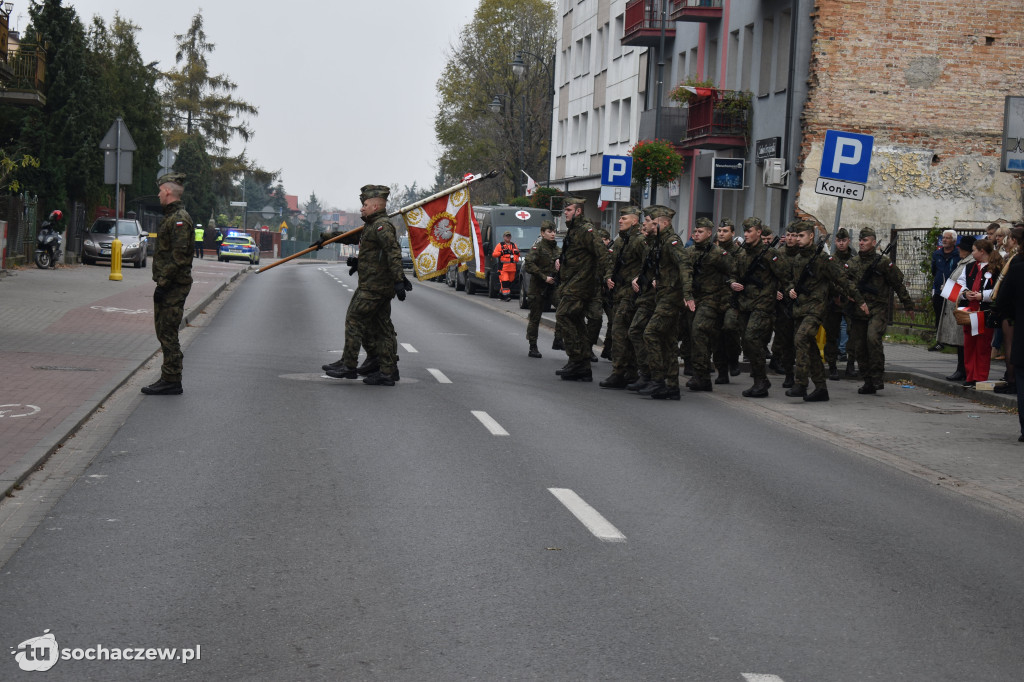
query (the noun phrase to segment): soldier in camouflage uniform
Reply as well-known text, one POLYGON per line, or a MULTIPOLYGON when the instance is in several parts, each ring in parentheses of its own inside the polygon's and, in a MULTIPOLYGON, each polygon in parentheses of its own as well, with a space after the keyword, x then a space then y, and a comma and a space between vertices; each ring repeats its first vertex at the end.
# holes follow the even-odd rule
POLYGON ((788 273, 791 286, 785 294, 795 302, 793 313, 795 328, 794 343, 796 358, 795 385, 786 391, 788 397, 801 397, 808 402, 829 401, 826 378, 816 338, 824 316, 830 293, 835 291, 844 297, 851 297, 866 314, 868 310, 860 293, 850 284, 832 257, 813 245, 816 224, 808 220, 799 220, 791 224, 797 229, 797 253, 789 262, 788 273), (815 383, 815 391, 807 394, 808 378, 815 383))
POLYGON ((640 274, 630 282, 630 288, 633 292, 635 311, 629 325, 628 337, 636 355, 638 375, 637 379, 626 386, 626 390, 636 392, 645 388, 651 383, 650 351, 644 339, 644 332, 654 311, 656 293, 652 283, 654 268, 652 261, 657 256, 653 249, 655 241, 655 232, 657 228, 652 217, 645 215, 641 229, 643 249, 640 274))
MULTIPOLYGON (((795 326, 792 311, 791 301, 787 298, 776 303, 776 315, 774 329, 774 336, 771 349, 772 361, 768 367, 785 375, 782 388, 790 388, 795 384, 794 369, 795 354, 794 343, 795 326)), ((784 241, 781 250, 780 260, 785 264, 796 256, 798 250, 796 244, 796 224, 795 220, 787 227, 783 237, 784 241)))
MULTIPOLYGON (((839 344, 843 318, 848 302, 834 294, 830 299, 823 325, 826 333, 826 340, 824 348, 825 361, 829 368, 829 379, 834 381, 840 379, 837 365, 839 358, 839 344)), ((847 228, 840 228, 837 232, 835 242, 835 251, 833 255, 838 265, 846 272, 849 268, 853 253, 850 247, 850 236, 847 228)), ((847 348, 847 356, 849 360, 847 365, 849 369, 855 356, 850 354, 851 349, 847 348)), ((849 319, 847 325, 847 330, 851 329, 849 319)))
POLYGON ((635 206, 627 206, 620 211, 618 236, 612 245, 611 252, 613 263, 613 281, 615 286, 612 290, 614 304, 611 327, 611 339, 606 338, 605 346, 610 346, 613 366, 611 375, 599 384, 602 388, 623 389, 638 377, 636 352, 629 338, 629 328, 636 310, 635 294, 630 283, 640 274, 644 256, 644 239, 641 234, 639 224, 641 210, 635 206))
POLYGON ((672 209, 658 204, 645 209, 645 214, 654 219, 655 231, 652 237, 652 262, 654 266, 653 279, 655 294, 654 310, 644 332, 644 341, 648 350, 652 382, 637 392, 641 395, 649 395, 654 399, 679 400, 678 331, 678 320, 681 311, 691 297, 691 271, 688 266, 688 258, 682 241, 672 228, 671 220, 675 213, 672 209))
MULTIPOLYGON (((605 337, 608 342, 610 335, 610 327, 612 319, 609 309, 610 296, 612 292, 606 287, 602 278, 603 274, 600 272, 596 273, 598 294, 589 304, 586 315, 586 324, 591 347, 598 345, 603 319, 607 316, 609 327, 605 337)), ((609 248, 610 238, 606 229, 594 225, 594 233, 600 243, 605 249, 609 248)), ((598 362, 598 357, 591 351, 590 362, 598 362)), ((606 356, 603 350, 601 356, 606 356)))
POLYGON ((183 354, 180 347, 178 332, 181 325, 185 302, 193 281, 191 273, 194 254, 194 228, 192 219, 183 206, 181 199, 185 173, 170 173, 158 178, 159 198, 165 216, 158 229, 151 276, 157 285, 153 293, 155 329, 163 356, 160 380, 141 389, 146 395, 182 395, 183 354))
POLYGON ((692 350, 693 378, 686 384, 689 389, 695 391, 712 391, 710 375, 712 350, 716 347, 729 303, 730 285, 736 281, 734 258, 715 243, 715 225, 709 218, 698 218, 693 234, 694 245, 688 249, 692 298, 686 301, 687 308, 695 312, 692 327, 692 350))
MULTIPOLYGON (((742 346, 742 338, 743 330, 740 326, 738 312, 734 307, 729 306, 725 313, 722 332, 717 345, 713 352, 713 358, 717 374, 715 384, 729 384, 729 376, 738 376, 740 372, 739 365, 739 356, 742 346)), ((721 249, 726 251, 735 259, 742 253, 742 246, 735 241, 735 229, 733 221, 728 218, 722 218, 716 232, 717 244, 721 249)))
MULTIPOLYGON (((396 334, 391 319, 391 299, 397 296, 400 302, 405 300, 406 291, 411 289, 402 269, 401 252, 394 227, 386 213, 386 202, 391 188, 380 185, 367 185, 361 188, 360 199, 362 203, 360 213, 365 226, 359 233, 342 241, 346 243, 359 243, 359 253, 351 260, 358 273, 358 285, 347 310, 345 329, 345 344, 340 367, 325 371, 330 377, 356 379, 359 375, 356 365, 361 345, 369 352, 376 345, 380 368, 364 378, 364 383, 372 385, 393 386, 398 375, 396 334)), ((324 242, 337 235, 326 231, 314 245, 321 249, 324 242)))
POLYGON ((612 269, 610 253, 595 233, 593 224, 583 216, 584 198, 566 196, 564 213, 568 229, 558 263, 560 279, 559 301, 556 313, 556 335, 562 339, 569 359, 568 364, 557 372, 563 380, 592 381, 591 359, 592 355, 591 340, 585 319, 592 303, 600 295, 598 273, 602 276, 600 282, 610 283, 612 269))
POLYGON ((735 314, 738 328, 743 329, 743 352, 751 365, 752 387, 742 392, 743 397, 766 398, 771 384, 767 377, 765 350, 773 330, 778 291, 789 286, 783 279, 789 275, 778 252, 765 241, 762 230, 762 221, 756 217, 750 217, 743 222, 745 242, 738 257, 737 273, 740 280, 731 285, 735 314))
POLYGON ((526 337, 529 344, 528 357, 542 358, 537 346, 539 325, 544 310, 551 302, 555 287, 557 271, 555 265, 559 252, 556 237, 556 224, 549 220, 544 220, 541 225, 539 238, 525 257, 523 270, 530 275, 528 293, 529 313, 526 337))
POLYGON ((850 260, 849 280, 863 296, 870 313, 859 310, 854 311, 850 333, 850 339, 860 363, 865 382, 858 390, 858 394, 874 394, 885 386, 883 382, 885 360, 883 339, 888 322, 888 304, 894 290, 908 313, 915 311, 913 301, 904 284, 904 277, 898 266, 887 257, 876 251, 877 243, 876 233, 871 227, 860 229, 858 255, 850 260))

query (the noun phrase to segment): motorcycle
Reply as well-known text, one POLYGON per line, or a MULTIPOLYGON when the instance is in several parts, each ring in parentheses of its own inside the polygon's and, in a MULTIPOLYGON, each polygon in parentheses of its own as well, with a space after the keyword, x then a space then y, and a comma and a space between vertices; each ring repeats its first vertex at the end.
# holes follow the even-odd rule
POLYGON ((43 222, 36 239, 35 264, 39 269, 55 268, 61 257, 62 251, 62 237, 57 225, 63 216, 61 211, 54 209, 47 220, 43 222))

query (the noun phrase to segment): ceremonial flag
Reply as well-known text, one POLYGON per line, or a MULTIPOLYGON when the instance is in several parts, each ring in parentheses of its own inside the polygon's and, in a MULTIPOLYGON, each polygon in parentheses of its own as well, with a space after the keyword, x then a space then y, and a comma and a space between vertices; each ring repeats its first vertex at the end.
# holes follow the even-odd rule
POLYGON ((450 263, 455 262, 460 265, 472 259, 482 251, 479 228, 475 227, 468 189, 464 188, 402 214, 407 227, 415 274, 419 280, 426 280, 445 274, 450 263))
POLYGON ((525 171, 521 171, 525 175, 527 179, 527 183, 525 193, 526 196, 531 196, 535 193, 538 186, 535 180, 531 177, 525 171))
POLYGON ((687 86, 680 86, 684 89, 696 95, 702 97, 712 96, 716 90, 713 88, 699 87, 687 86))
POLYGON ((956 303, 964 287, 951 278, 946 280, 940 295, 954 303, 956 303))

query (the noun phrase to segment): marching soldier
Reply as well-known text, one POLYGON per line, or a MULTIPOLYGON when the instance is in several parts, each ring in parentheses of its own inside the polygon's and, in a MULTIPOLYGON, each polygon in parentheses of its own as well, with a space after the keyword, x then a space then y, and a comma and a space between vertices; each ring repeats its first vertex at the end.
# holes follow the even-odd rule
POLYGON ((816 338, 823 319, 830 292, 836 290, 844 297, 851 297, 866 315, 869 311, 860 293, 846 279, 830 255, 821 253, 824 241, 817 248, 813 244, 816 224, 808 220, 798 220, 790 224, 796 228, 797 253, 789 263, 788 279, 791 283, 787 292, 788 298, 794 302, 793 316, 795 329, 794 342, 796 361, 794 386, 786 391, 788 397, 802 397, 805 402, 829 401, 829 397, 823 365, 816 338), (809 379, 814 382, 815 390, 808 395, 807 388, 809 379))
POLYGON ((531 275, 528 292, 528 298, 530 309, 526 335, 529 345, 528 357, 542 358, 537 346, 539 325, 543 312, 551 302, 557 284, 556 279, 557 272, 555 264, 559 254, 559 250, 556 239, 556 224, 549 220, 544 220, 541 225, 540 238, 532 247, 525 259, 523 270, 531 275))
POLYGON ((743 331, 743 353, 750 362, 753 386, 743 391, 742 396, 756 398, 767 397, 771 385, 767 376, 765 350, 773 329, 778 291, 789 286, 787 269, 784 262, 763 236, 761 219, 752 216, 743 222, 745 240, 739 259, 737 272, 741 279, 730 286, 737 294, 733 297, 737 304, 731 309, 737 320, 736 327, 743 331))
POLYGON ((564 214, 568 229, 557 265, 560 274, 559 301, 556 313, 556 336, 562 339, 570 361, 558 372, 563 380, 592 381, 591 359, 592 349, 585 318, 595 297, 599 296, 597 274, 601 273, 601 281, 611 286, 611 258, 609 252, 594 232, 594 226, 583 214, 584 198, 567 196, 564 214))
MULTIPOLYGON (((794 371, 794 337, 795 329, 791 304, 787 297, 777 303, 774 330, 774 336, 771 349, 772 361, 768 367, 784 375, 783 388, 790 388, 795 384, 794 371)), ((797 255, 796 239, 797 233, 796 228, 797 222, 793 221, 786 229, 780 259, 785 264, 797 255)))
POLYGON ((639 225, 641 210, 635 206, 628 206, 620 211, 618 236, 612 246, 613 270, 612 278, 616 286, 612 291, 614 303, 611 326, 611 340, 606 337, 605 346, 610 346, 613 366, 611 375, 599 384, 602 388, 623 389, 638 377, 636 352, 629 338, 629 329, 636 310, 635 292, 631 289, 632 280, 639 276, 643 263, 645 243, 639 225))
POLYGON ((183 393, 182 383, 183 359, 178 333, 183 315, 185 302, 193 282, 191 273, 195 239, 192 218, 184 208, 181 200, 185 173, 168 173, 158 178, 159 200, 163 208, 164 218, 158 230, 152 268, 152 279, 157 283, 153 294, 155 331, 162 350, 163 360, 160 380, 141 389, 142 393, 149 395, 178 395, 183 393))
POLYGON ((914 312, 913 301, 905 286, 903 273, 886 255, 876 252, 877 240, 875 230, 867 226, 859 231, 859 255, 851 260, 849 279, 864 298, 868 310, 854 310, 850 337, 864 376, 864 384, 858 390, 858 394, 873 394, 884 387, 884 348, 883 339, 887 324, 888 302, 894 290, 908 313, 914 312))
POLYGON ((682 241, 672 228, 671 220, 676 211, 664 206, 654 205, 645 209, 645 213, 653 219, 654 232, 651 238, 651 261, 654 267, 652 281, 655 294, 654 309, 643 335, 648 351, 652 382, 648 386, 638 391, 639 395, 649 395, 654 399, 680 400, 678 354, 678 321, 681 310, 686 306, 685 301, 691 298, 688 259, 682 241))
MULTIPOLYGON (((609 304, 611 292, 605 284, 603 279, 604 273, 596 272, 598 294, 593 298, 588 306, 585 317, 587 330, 591 348, 597 345, 599 340, 603 321, 607 315, 609 327, 612 323, 612 317, 609 311, 609 304)), ((594 233, 602 247, 607 250, 610 244, 610 237, 608 231, 599 226, 594 226, 594 233)), ((605 335, 606 343, 610 351, 609 337, 611 332, 609 328, 605 335)), ((598 356, 591 351, 590 362, 598 362, 598 356)), ((610 357, 605 353, 602 349, 602 357, 610 357)))
POLYGON ((653 250, 656 226, 653 217, 645 214, 641 230, 643 245, 643 260, 639 274, 631 281, 630 286, 634 296, 635 311, 629 326, 628 337, 636 355, 638 375, 636 381, 627 385, 625 390, 637 392, 647 387, 651 382, 650 350, 644 339, 644 333, 654 310, 656 293, 652 283, 654 270, 653 259, 657 256, 653 250))
MULTIPOLYGON (((739 327, 739 319, 734 308, 730 306, 726 311, 724 318, 723 330, 713 354, 717 375, 715 384, 728 384, 730 375, 735 377, 740 373, 739 364, 739 355, 741 350, 743 329, 739 327)), ((716 232, 717 245, 735 259, 741 254, 742 246, 735 241, 735 230, 733 221, 728 218, 722 218, 716 232)))
MULTIPOLYGON (((825 361, 829 368, 829 379, 835 381, 839 380, 838 362, 841 328, 848 302, 833 294, 826 309, 826 317, 823 324, 826 334, 826 340, 824 348, 825 361)), ((849 270, 853 253, 850 247, 850 236, 847 228, 840 228, 836 233, 834 258, 841 269, 845 272, 849 270)), ((855 356, 852 352, 852 348, 847 347, 847 354, 848 362, 847 366, 848 372, 853 363, 855 356)), ((850 324, 848 320, 847 328, 849 334, 850 324)))
POLYGON ((686 304, 687 308, 695 313, 692 326, 692 348, 693 378, 686 384, 692 391, 711 391, 710 367, 712 350, 716 347, 724 321, 725 313, 729 303, 729 286, 736 281, 734 259, 724 250, 716 244, 714 239, 715 225, 709 218, 698 218, 693 234, 694 245, 688 250, 690 273, 692 284, 686 304))

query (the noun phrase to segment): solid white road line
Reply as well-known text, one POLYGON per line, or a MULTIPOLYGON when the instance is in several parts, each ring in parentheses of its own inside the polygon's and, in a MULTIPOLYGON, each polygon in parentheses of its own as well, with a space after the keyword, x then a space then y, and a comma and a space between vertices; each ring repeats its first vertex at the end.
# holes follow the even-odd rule
POLYGON ((418 351, 411 345, 407 343, 402 343, 400 344, 407 352, 412 353, 417 353, 418 351))
POLYGON ((742 673, 742 676, 746 682, 784 682, 784 680, 776 675, 748 673, 742 673))
POLYGON ((570 512, 594 535, 599 539, 606 542, 624 542, 627 538, 599 513, 571 489, 555 488, 548 488, 550 492, 567 507, 570 512))
POLYGON ((492 435, 501 436, 509 436, 508 432, 495 420, 485 411, 472 411, 472 413, 489 431, 492 435))
POLYGON ((438 369, 431 368, 427 368, 427 370, 430 374, 434 376, 437 381, 442 384, 450 384, 453 382, 448 378, 438 369))

